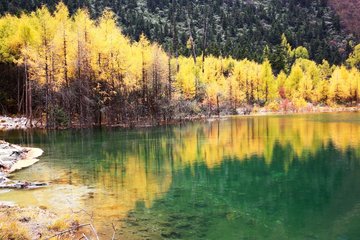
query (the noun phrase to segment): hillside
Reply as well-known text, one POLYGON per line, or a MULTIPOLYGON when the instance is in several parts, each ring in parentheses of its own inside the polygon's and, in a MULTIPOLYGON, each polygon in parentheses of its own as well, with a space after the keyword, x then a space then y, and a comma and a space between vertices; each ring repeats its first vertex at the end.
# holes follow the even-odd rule
MULTIPOLYGON (((265 45, 270 46, 272 60, 276 59, 277 46, 280 42, 280 37, 284 32, 290 44, 295 47, 301 45, 305 46, 309 51, 311 58, 319 62, 323 59, 328 59, 330 63, 340 63, 346 58, 351 49, 348 43, 351 38, 342 31, 338 18, 330 7, 326 6, 326 1, 322 0, 311 1, 307 0, 214 0, 160 0, 117 0, 113 1, 103 0, 82 0, 76 1, 64 0, 73 13, 79 7, 87 7, 93 17, 98 17, 105 8, 109 7, 116 13, 124 33, 137 40, 142 32, 151 40, 161 43, 167 51, 177 55, 190 55, 190 50, 186 47, 191 33, 196 45, 196 52, 198 56, 203 52, 217 56, 232 56, 236 58, 248 58, 261 61, 265 45)), ((52 10, 58 1, 53 0, 19 1, 0 1, 0 12, 19 13, 23 10, 30 11, 43 4, 47 4, 52 10)), ((343 4, 333 4, 333 6, 343 6, 343 4)))
POLYGON ((354 32, 357 36, 358 37, 360 37, 360 0, 344 0, 340 1, 336 0, 328 0, 329 4, 337 13, 340 17, 341 22, 344 27, 350 32, 354 32))

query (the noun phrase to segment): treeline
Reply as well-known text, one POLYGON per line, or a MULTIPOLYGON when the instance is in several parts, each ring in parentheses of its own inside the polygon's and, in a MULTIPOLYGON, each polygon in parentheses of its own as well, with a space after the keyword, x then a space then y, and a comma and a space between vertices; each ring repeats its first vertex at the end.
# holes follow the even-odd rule
MULTIPOLYGON (((245 112, 253 106, 266 106, 273 110, 297 110, 309 104, 351 104, 359 100, 360 80, 359 68, 360 46, 356 47, 346 66, 331 66, 325 59, 321 65, 309 60, 309 52, 303 47, 292 49, 285 36, 282 36, 277 57, 282 64, 281 72, 275 76, 269 60, 269 48, 265 47, 263 53, 264 61, 260 64, 254 61, 199 55, 194 52, 194 43, 189 40, 188 49, 193 53, 191 57, 175 57, 164 51, 158 44, 149 42, 143 34, 137 42, 132 41, 122 34, 118 27, 114 13, 106 9, 98 20, 92 20, 87 10, 79 10, 71 17, 66 6, 60 2, 52 14, 47 8, 43 7, 32 13, 19 16, 7 15, 0 19, 0 58, 2 67, 17 65, 16 71, 12 71, 12 75, 17 75, 15 82, 5 82, 15 90, 17 96, 6 96, 16 101, 17 112, 25 114, 32 123, 34 118, 50 128, 73 125, 88 126, 95 124, 134 124, 146 121, 156 122, 169 121, 175 118, 185 118, 190 116, 232 114, 245 106, 245 112)), ((10 88, 2 83, 0 93, 10 88)))
MULTIPOLYGON (((332 64, 338 64, 346 59, 353 46, 354 37, 344 32, 337 15, 327 4, 327 0, 254 0, 250 1, 242 0, 171 0, 167 1, 151 0, 76 0, 63 0, 72 15, 80 8, 89 8, 90 16, 95 19, 101 16, 103 11, 108 8, 116 14, 117 19, 125 34, 133 40, 139 40, 142 33, 151 40, 162 45, 166 51, 176 55, 190 56, 191 52, 187 47, 187 43, 191 34, 195 47, 195 51, 198 56, 203 52, 209 55, 226 57, 230 56, 237 59, 246 58, 257 61, 262 61, 262 52, 265 45, 269 45, 270 53, 269 61, 277 72, 280 68, 277 60, 278 48, 280 41, 279 36, 284 32, 292 46, 305 46, 309 51, 310 57, 319 63, 325 58, 332 64)), ((0 1, 0 14, 9 13, 20 15, 22 11, 29 12, 33 11, 45 4, 53 11, 60 0, 14 0, 12 1, 0 1)))

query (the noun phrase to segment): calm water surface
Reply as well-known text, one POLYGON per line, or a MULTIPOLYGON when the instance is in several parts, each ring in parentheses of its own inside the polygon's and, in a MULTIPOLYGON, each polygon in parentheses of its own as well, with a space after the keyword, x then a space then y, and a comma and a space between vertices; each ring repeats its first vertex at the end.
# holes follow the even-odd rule
POLYGON ((360 239, 360 113, 338 113, 333 114, 256 117, 235 117, 224 120, 201 123, 192 123, 181 126, 164 127, 136 130, 120 130, 50 131, 23 132, 17 131, 0 133, 0 137, 13 143, 42 148, 45 152, 39 163, 14 175, 15 179, 51 182, 51 186, 45 189, 30 191, 14 191, 0 194, 0 201, 12 201, 22 206, 45 206, 54 211, 65 213, 80 212, 91 214, 103 239, 109 239, 113 223, 117 227, 116 239, 345 239, 360 239))

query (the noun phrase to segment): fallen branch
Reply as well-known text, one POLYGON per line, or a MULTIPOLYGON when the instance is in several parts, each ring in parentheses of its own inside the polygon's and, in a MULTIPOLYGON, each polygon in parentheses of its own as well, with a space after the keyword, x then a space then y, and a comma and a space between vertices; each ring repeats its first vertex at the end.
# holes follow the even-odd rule
POLYGON ((84 233, 82 235, 85 240, 89 240, 84 233))
MULTIPOLYGON (((90 217, 90 222, 93 222, 94 212, 90 212, 92 213, 90 215, 85 209, 81 208, 79 209, 81 210, 77 211, 74 210, 70 207, 69 206, 70 211, 74 214, 78 214, 82 212, 83 212, 90 217)), ((66 199, 69 204, 71 205, 71 203, 69 199, 68 198, 66 199)))
POLYGON ((88 223, 89 224, 82 224, 77 226, 63 231, 53 235, 45 239, 46 240, 53 239, 51 238, 57 237, 66 233, 72 232, 77 230, 83 227, 92 225, 88 223))
POLYGON ((115 239, 116 229, 113 223, 110 224, 112 224, 113 232, 112 240, 114 240, 115 239))

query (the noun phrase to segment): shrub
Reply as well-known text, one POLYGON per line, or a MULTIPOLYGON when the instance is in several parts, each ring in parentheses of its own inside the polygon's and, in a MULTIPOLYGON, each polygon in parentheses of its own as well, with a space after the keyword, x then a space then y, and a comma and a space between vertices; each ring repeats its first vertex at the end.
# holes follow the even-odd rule
POLYGON ((274 112, 278 112, 280 109, 280 104, 278 102, 274 101, 270 102, 269 105, 268 103, 266 107, 268 111, 274 112))
POLYGON ((293 101, 294 106, 296 110, 298 110, 307 106, 307 102, 302 98, 301 97, 299 98, 294 98, 293 101))
POLYGON ((51 224, 47 227, 49 230, 58 231, 62 231, 71 228, 74 224, 74 220, 69 216, 71 215, 65 215, 58 219, 57 219, 51 224))

